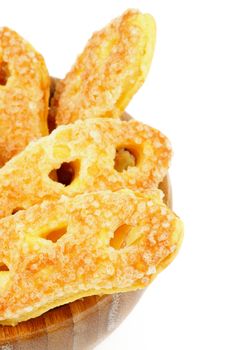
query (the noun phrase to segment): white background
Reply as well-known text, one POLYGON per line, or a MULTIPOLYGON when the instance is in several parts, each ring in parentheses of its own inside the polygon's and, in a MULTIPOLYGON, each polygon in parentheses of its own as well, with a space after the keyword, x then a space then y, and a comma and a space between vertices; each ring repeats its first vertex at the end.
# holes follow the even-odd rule
POLYGON ((6 25, 16 30, 33 44, 35 48, 44 55, 51 75, 63 77, 93 31, 99 29, 109 21, 129 7, 138 8, 142 11, 149 12, 157 19, 157 43, 152 68, 145 84, 130 103, 128 110, 134 117, 159 129, 170 138, 175 153, 170 171, 174 196, 174 209, 182 218, 185 224, 185 239, 179 255, 169 268, 162 273, 148 289, 139 303, 123 324, 104 342, 98 346, 97 350, 136 349, 151 350, 232 349, 232 306, 231 269, 232 263, 231 162, 232 138, 231 134, 232 102, 232 1, 197 0, 193 1, 182 0, 92 1, 87 0, 79 1, 8 1, 1 1, 0 18, 0 25, 6 25))

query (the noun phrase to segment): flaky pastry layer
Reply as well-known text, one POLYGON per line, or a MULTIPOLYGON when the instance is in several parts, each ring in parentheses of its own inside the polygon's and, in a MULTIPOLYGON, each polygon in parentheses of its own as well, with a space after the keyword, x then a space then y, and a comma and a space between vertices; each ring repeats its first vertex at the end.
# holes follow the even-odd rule
POLYGON ((157 190, 145 193, 133 192, 129 190, 121 190, 116 192, 104 191, 80 195, 73 198, 62 196, 59 200, 47 201, 11 216, 0 220, 0 262, 6 266, 10 271, 0 271, 0 323, 13 325, 29 318, 35 317, 48 310, 62 304, 70 302, 84 296, 106 294, 128 291, 146 287, 154 278, 174 257, 181 243, 183 232, 182 222, 162 201, 161 191, 157 190))
POLYGON ((0 218, 9 215, 19 210, 27 208, 46 199, 57 199, 62 195, 73 196, 80 193, 109 189, 113 191, 123 188, 128 188, 133 190, 155 188, 161 182, 167 172, 171 156, 171 149, 167 138, 158 131, 137 121, 133 120, 128 122, 114 119, 99 119, 82 120, 66 126, 61 126, 48 136, 28 145, 26 149, 9 161, 5 166, 0 169, 0 218), (126 149, 133 153, 137 163, 133 166, 128 166, 127 170, 122 171, 114 169, 118 162, 118 157, 115 162, 117 149, 126 149), (74 173, 71 183, 67 186, 57 181, 53 170, 59 168, 63 164, 70 165, 74 173))
POLYGON ((29 142, 47 134, 48 132, 47 123, 49 88, 50 81, 45 63, 41 55, 35 51, 33 47, 15 32, 5 27, 0 30, 0 167, 16 154, 23 150, 29 142))
POLYGON ((99 117, 119 117, 133 96, 145 80, 151 64, 155 44, 156 32, 155 22, 152 16, 148 14, 143 14, 134 10, 129 10, 121 16, 117 18, 107 26, 101 30, 93 34, 83 52, 77 59, 71 70, 64 79, 57 83, 56 91, 52 101, 51 118, 56 118, 57 125, 71 123, 78 119, 94 118, 99 117))

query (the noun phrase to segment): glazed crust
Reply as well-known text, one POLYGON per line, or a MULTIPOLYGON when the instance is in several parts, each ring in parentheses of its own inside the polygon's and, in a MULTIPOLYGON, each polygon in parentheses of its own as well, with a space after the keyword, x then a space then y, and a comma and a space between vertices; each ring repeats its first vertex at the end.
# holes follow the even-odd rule
POLYGON ((50 81, 45 63, 41 55, 28 43, 15 32, 5 27, 0 30, 0 167, 4 164, 16 154, 23 150, 29 142, 47 134, 48 132, 47 125, 48 103, 50 81))
POLYGON ((25 320, 36 317, 50 309, 86 296, 132 291, 146 287, 174 258, 180 247, 183 235, 182 221, 162 202, 163 193, 157 188, 167 173, 172 153, 168 139, 159 131, 134 120, 122 120, 122 113, 132 97, 142 84, 148 72, 153 54, 156 30, 153 18, 133 10, 129 10, 93 36, 71 70, 64 79, 50 87, 56 92, 52 98, 49 119, 49 131, 61 124, 70 124, 60 126, 48 136, 47 123, 49 88, 50 84, 45 64, 41 56, 26 42, 10 29, 3 28, 0 33, 0 166, 9 160, 0 170, 0 324, 13 325, 25 320))
POLYGON ((84 296, 115 293, 128 291, 146 287, 154 278, 174 257, 180 245, 182 239, 183 229, 181 221, 162 201, 161 190, 150 191, 145 194, 133 192, 129 190, 121 190, 116 192, 106 191, 80 195, 73 198, 62 196, 59 200, 47 201, 1 220, 0 244, 0 262, 6 265, 10 271, 0 271, 0 286, 1 290, 0 305, 0 323, 13 325, 26 319, 35 317, 48 310, 62 304, 67 303, 84 296))
POLYGON ((134 10, 128 10, 121 17, 117 18, 107 26, 101 30, 93 34, 83 52, 77 59, 71 70, 64 79, 57 83, 56 90, 52 103, 50 120, 56 119, 56 125, 71 123, 78 119, 94 118, 99 117, 106 117, 119 118, 133 96, 143 83, 148 73, 152 59, 155 44, 156 32, 155 22, 152 16, 147 14, 143 14, 134 10))
POLYGON ((100 118, 79 121, 74 124, 59 127, 50 135, 30 144, 27 148, 8 162, 0 171, 0 218, 11 214, 20 209, 25 209, 46 199, 58 199, 61 195, 74 196, 81 193, 108 189, 113 191, 123 188, 128 188, 134 190, 143 190, 157 187, 167 173, 171 156, 171 150, 168 139, 158 131, 135 120, 127 121, 100 118), (115 163, 116 150, 124 147, 132 151, 136 158, 136 164, 121 172, 114 169, 115 163), (74 177, 70 185, 66 186, 56 181, 53 170, 60 168, 63 163, 70 164, 74 172, 74 177))

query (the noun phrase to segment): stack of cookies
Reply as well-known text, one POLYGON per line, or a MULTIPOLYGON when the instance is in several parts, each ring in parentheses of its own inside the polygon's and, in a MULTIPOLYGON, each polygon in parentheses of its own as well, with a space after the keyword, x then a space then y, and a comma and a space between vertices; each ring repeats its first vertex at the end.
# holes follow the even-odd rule
POLYGON ((52 308, 86 296, 130 291, 146 287, 174 258, 182 242, 183 228, 181 221, 163 202, 163 192, 157 188, 167 174, 172 152, 168 139, 159 131, 135 120, 125 120, 123 113, 130 100, 143 83, 149 70, 154 50, 156 29, 153 17, 131 9, 102 29, 94 34, 70 71, 63 80, 53 82, 53 96, 49 96, 51 84, 44 60, 24 39, 8 28, 1 29, 0 34, 0 250, 0 323, 12 325, 37 316, 52 308))

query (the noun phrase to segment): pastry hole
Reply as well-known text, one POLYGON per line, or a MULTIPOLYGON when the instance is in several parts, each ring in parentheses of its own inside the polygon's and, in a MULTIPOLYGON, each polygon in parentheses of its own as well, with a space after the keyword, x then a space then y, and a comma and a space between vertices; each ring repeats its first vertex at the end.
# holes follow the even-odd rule
POLYGON ((0 263, 0 272, 5 271, 9 271, 9 269, 6 264, 2 263, 0 263))
POLYGON ((52 180, 57 182, 57 172, 55 169, 53 170, 49 173, 49 178, 52 180))
POLYGON ((80 165, 79 161, 74 161, 76 162, 71 162, 69 163, 65 162, 61 164, 60 168, 56 169, 58 170, 53 170, 49 173, 49 177, 54 181, 58 182, 64 185, 64 186, 68 186, 73 182, 74 178, 78 175, 80 167, 80 165))
POLYGON ((133 167, 137 165, 137 155, 135 151, 131 149, 122 147, 117 149, 116 148, 116 153, 114 161, 114 168, 119 172, 123 172, 123 171, 128 169, 128 167, 133 167))
POLYGON ((67 233, 67 228, 66 226, 59 229, 56 229, 49 232, 49 233, 44 237, 48 240, 52 241, 54 243, 58 241, 61 237, 67 233))
POLYGON ((125 224, 119 227, 118 227, 114 233, 114 235, 111 239, 110 242, 110 246, 118 250, 123 248, 127 246, 128 240, 128 236, 133 226, 125 224))
POLYGON ((24 210, 24 208, 20 207, 16 207, 16 208, 12 210, 12 215, 14 215, 19 211, 24 210))
POLYGON ((10 75, 10 72, 9 71, 7 62, 3 61, 1 62, 0 63, 0 85, 5 86, 7 83, 8 79, 10 75))

